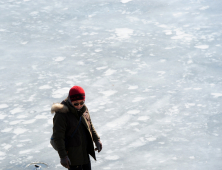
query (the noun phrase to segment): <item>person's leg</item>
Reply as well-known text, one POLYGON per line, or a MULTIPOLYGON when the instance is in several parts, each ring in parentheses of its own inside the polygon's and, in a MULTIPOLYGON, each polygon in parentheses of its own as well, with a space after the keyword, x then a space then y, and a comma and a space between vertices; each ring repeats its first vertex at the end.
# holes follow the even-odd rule
POLYGON ((87 164, 82 165, 82 170, 91 170, 91 162, 90 162, 87 164))
POLYGON ((82 170, 82 166, 81 165, 79 166, 70 166, 69 170, 82 170))

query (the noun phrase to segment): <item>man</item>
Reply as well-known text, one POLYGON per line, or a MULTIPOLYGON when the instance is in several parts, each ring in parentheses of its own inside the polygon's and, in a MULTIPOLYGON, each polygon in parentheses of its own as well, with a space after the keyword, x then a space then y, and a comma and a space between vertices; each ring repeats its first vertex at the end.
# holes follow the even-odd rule
POLYGON ((91 155, 96 161, 95 151, 93 150, 98 150, 99 153, 102 149, 102 144, 98 135, 91 121, 88 109, 85 104, 85 93, 82 87, 78 86, 74 86, 70 89, 68 97, 60 104, 58 103, 52 105, 51 112, 56 113, 53 119, 53 137, 58 153, 60 157, 60 163, 66 168, 70 170, 91 170, 91 165, 89 155, 91 155), (98 148, 94 149, 93 141, 98 148))

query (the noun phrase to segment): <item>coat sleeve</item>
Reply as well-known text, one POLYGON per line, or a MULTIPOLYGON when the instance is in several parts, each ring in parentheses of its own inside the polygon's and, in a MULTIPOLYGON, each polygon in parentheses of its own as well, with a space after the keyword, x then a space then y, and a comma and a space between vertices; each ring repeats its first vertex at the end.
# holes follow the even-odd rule
POLYGON ((89 118, 91 127, 90 126, 92 135, 94 141, 96 141, 100 140, 100 138, 95 129, 93 125, 89 114, 89 118))
POLYGON ((65 134, 67 125, 66 118, 65 116, 60 113, 56 113, 53 119, 53 138, 56 146, 58 150, 58 155, 59 153, 60 158, 65 158, 63 157, 67 156, 67 153, 65 147, 65 134))

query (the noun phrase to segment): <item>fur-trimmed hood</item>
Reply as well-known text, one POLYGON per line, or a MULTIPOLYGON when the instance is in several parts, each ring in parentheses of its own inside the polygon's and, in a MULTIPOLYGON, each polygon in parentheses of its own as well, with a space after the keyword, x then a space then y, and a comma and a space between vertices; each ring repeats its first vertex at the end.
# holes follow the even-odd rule
POLYGON ((67 106, 63 104, 59 103, 54 103, 51 108, 51 112, 52 114, 56 112, 66 113, 70 111, 69 110, 67 106))

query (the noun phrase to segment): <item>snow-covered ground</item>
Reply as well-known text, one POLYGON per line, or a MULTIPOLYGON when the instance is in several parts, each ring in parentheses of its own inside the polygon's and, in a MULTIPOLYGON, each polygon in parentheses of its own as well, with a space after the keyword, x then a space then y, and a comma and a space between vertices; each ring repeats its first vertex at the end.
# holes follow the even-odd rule
POLYGON ((101 137, 103 144, 103 151, 97 155, 97 161, 92 160, 92 170, 213 170, 222 170, 222 111, 222 59, 222 1, 190 0, 88 0, 0 0, 0 137, 0 169, 6 170, 13 169, 31 169, 31 167, 25 168, 27 164, 37 161, 47 163, 50 169, 65 169, 60 165, 58 154, 51 148, 49 141, 52 131, 52 116, 50 112, 51 105, 55 102, 61 102, 67 95, 70 88, 74 85, 82 86, 86 92, 86 103, 88 107, 95 127, 101 137))

